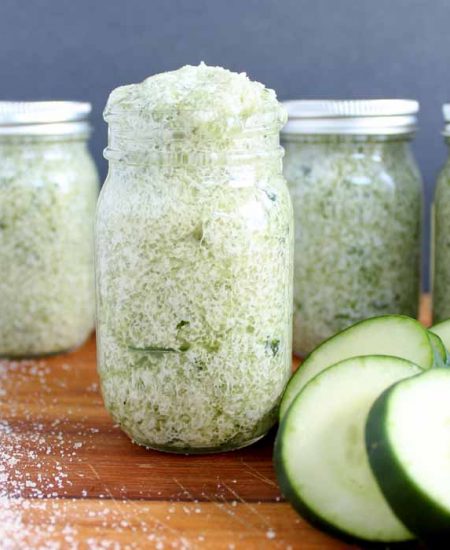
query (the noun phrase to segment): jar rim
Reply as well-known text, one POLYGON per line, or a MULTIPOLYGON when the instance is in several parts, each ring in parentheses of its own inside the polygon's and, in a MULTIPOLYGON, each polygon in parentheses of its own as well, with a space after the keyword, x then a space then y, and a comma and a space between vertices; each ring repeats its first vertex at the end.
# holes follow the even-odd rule
POLYGON ((413 135, 417 128, 417 114, 419 110, 419 104, 416 100, 404 99, 359 99, 357 100, 290 100, 283 102, 288 114, 288 121, 281 131, 283 137, 292 134, 332 134, 377 135, 413 135))
MULTIPOLYGON (((141 109, 125 108, 116 108, 111 110, 106 108, 103 113, 103 118, 108 125, 120 123, 125 117, 128 123, 136 117, 139 121, 140 128, 156 129, 170 125, 173 128, 189 128, 193 126, 200 128, 204 125, 206 129, 208 124, 223 120, 221 113, 214 109, 199 109, 179 108, 175 106, 173 112, 169 109, 165 109, 145 111, 141 109), (184 120, 182 114, 191 115, 199 115, 196 117, 187 117, 184 120), (172 116, 174 112, 176 116, 172 116)), ((274 109, 270 109, 263 112, 258 112, 246 117, 239 113, 232 114, 226 117, 224 127, 229 128, 233 127, 242 130, 262 131, 274 128, 278 131, 288 119, 284 110, 274 109)))
POLYGON ((242 159, 252 157, 279 155, 279 131, 286 118, 284 111, 270 110, 246 117, 240 115, 224 117, 216 110, 198 109, 189 111, 194 115, 184 117, 180 111, 170 109, 161 111, 105 111, 104 117, 108 125, 108 145, 104 151, 104 157, 109 160, 126 160, 130 163, 154 162, 158 163, 164 160, 178 164, 182 164, 188 160, 197 164, 209 163, 213 161, 220 162, 224 159, 242 159))

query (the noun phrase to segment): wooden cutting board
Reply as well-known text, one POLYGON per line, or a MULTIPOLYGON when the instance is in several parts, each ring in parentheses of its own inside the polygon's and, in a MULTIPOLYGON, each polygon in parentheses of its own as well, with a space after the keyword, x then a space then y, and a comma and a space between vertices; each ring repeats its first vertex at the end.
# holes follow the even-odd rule
MULTIPOLYGON (((0 547, 16 549, 37 548, 90 548, 94 549, 183 548, 245 549, 259 548, 341 549, 350 547, 319 532, 303 521, 283 499, 277 485, 272 465, 273 433, 252 447, 234 452, 204 456, 180 456, 148 451, 133 444, 112 421, 102 404, 95 364, 95 343, 93 338, 77 352, 37 361, 0 361, 0 547)), ((429 304, 424 299, 422 321, 429 321, 429 304)))

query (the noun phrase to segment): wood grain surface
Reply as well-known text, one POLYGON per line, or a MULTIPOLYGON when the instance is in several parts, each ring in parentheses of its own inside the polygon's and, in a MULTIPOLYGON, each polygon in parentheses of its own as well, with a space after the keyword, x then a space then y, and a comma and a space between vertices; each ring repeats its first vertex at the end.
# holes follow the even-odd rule
MULTIPOLYGON (((349 547, 326 536, 305 523, 282 498, 276 482, 272 465, 273 432, 254 446, 235 452, 203 456, 180 456, 148 451, 133 444, 114 424, 102 405, 95 364, 95 343, 93 338, 78 351, 37 361, 0 361, 0 547, 5 549, 50 548, 110 549, 171 548, 215 548, 219 549, 258 548, 338 549, 349 547)), ((422 321, 429 323, 429 303, 425 298, 422 309, 422 321)))

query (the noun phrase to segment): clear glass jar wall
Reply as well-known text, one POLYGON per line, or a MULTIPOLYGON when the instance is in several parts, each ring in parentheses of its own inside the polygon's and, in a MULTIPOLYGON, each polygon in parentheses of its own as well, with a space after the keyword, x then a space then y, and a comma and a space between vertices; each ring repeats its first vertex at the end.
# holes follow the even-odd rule
POLYGON ((0 356, 36 356, 64 351, 80 345, 94 328, 93 235, 94 214, 98 191, 98 176, 86 146, 88 131, 87 123, 65 120, 88 110, 85 104, 52 103, 20 104, 0 103, 0 263, 1 267, 0 288, 0 356))
MULTIPOLYGON (((417 316, 420 287, 420 261, 422 198, 422 185, 420 175, 409 146, 411 133, 372 136, 373 128, 369 134, 283 134, 285 152, 284 173, 290 189, 294 208, 295 228, 294 323, 294 353, 303 356, 328 337, 354 323, 371 316, 393 313, 417 316)), ((365 123, 374 125, 371 118, 365 123)))
MULTIPOLYGON (((432 256, 432 272, 433 322, 439 322, 444 320, 450 318, 450 157, 444 165, 438 176, 435 192, 432 216, 433 231, 432 256)), ((444 133, 446 144, 450 146, 450 105, 448 104, 443 106, 444 119, 446 123, 446 127, 444 133)))
MULTIPOLYGON (((216 131, 216 125, 229 124, 230 120, 207 112, 190 113, 197 130, 178 127, 184 116, 173 125, 173 111, 161 118, 159 113, 146 114, 145 123, 133 113, 123 116, 107 108, 106 118, 110 126, 108 150, 109 173, 99 201, 96 233, 99 372, 106 406, 120 426, 138 444, 162 450, 187 453, 211 452, 241 447, 261 438, 275 422, 279 401, 290 374, 291 358, 293 230, 291 200, 281 172, 281 149, 279 145, 279 112, 272 113, 270 124, 239 130, 227 144, 219 142, 226 133, 216 131), (214 117, 214 128, 204 129, 204 121, 214 117), (139 125, 147 138, 139 140, 139 125)), ((188 79, 223 78, 216 68, 183 68, 188 79)))

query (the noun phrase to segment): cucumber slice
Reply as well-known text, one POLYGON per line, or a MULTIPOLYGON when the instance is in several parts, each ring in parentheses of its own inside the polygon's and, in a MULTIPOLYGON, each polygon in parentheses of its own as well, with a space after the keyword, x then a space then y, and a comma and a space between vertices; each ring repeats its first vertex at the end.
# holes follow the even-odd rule
POLYGON ((429 334, 435 357, 434 364, 435 367, 446 367, 448 362, 448 353, 446 348, 441 339, 438 335, 434 333, 430 330, 429 334))
POLYGON ((327 369, 308 383, 294 401, 281 422, 275 445, 275 467, 282 492, 298 512, 313 524, 338 536, 376 542, 398 542, 411 539, 412 535, 395 516, 382 495, 369 465, 365 448, 364 431, 368 412, 380 393, 399 380, 416 375, 422 369, 408 361, 396 357, 376 356, 367 356, 348 359, 327 369))
POLYGON ((280 405, 280 419, 283 417, 292 401, 309 380, 331 365, 348 358, 357 356, 378 354, 394 356, 410 360, 422 368, 427 369, 433 367, 434 353, 427 330, 416 320, 405 316, 395 315, 388 315, 368 319, 355 324, 327 340, 315 349, 307 358, 290 380, 287 386, 280 405))
POLYGON ((369 461, 378 481, 380 488, 396 514, 408 528, 418 536, 429 542, 449 542, 450 536, 450 369, 434 369, 416 377, 400 382, 387 390, 376 401, 369 414, 366 429, 366 443, 369 461))
POLYGON ((429 330, 429 332, 439 337, 446 349, 447 353, 447 359, 446 364, 450 367, 450 355, 449 357, 450 349, 450 318, 449 320, 443 321, 433 326, 429 330))

